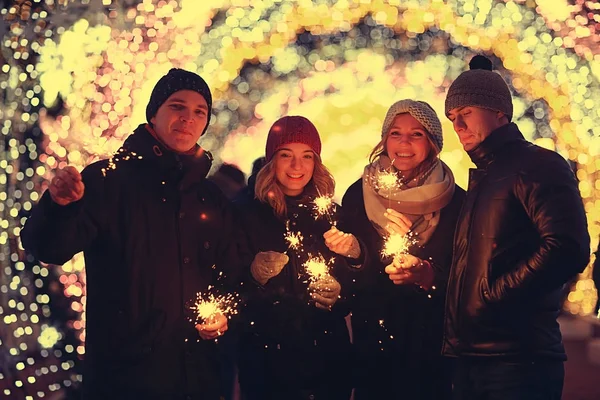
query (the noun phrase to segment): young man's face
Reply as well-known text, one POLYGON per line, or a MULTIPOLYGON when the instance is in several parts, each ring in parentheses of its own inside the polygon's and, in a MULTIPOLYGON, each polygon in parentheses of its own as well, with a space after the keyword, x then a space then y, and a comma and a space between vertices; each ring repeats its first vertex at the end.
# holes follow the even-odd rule
POLYGON ((453 124, 453 126, 465 151, 469 151, 474 149, 486 139, 492 131, 507 123, 505 116, 502 112, 471 106, 460 107, 450 110, 447 116, 453 124))
POLYGON ((202 134, 207 124, 209 114, 207 103, 203 96, 195 91, 189 90, 181 90, 174 93, 161 105, 156 114, 151 120, 157 135, 164 144, 175 152, 182 153, 186 152, 193 148, 202 134))

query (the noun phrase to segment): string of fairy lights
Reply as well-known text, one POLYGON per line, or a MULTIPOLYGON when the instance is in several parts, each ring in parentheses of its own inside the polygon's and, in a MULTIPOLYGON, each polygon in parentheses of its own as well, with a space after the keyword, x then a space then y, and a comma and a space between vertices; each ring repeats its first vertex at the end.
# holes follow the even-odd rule
MULTIPOLYGON (((211 128, 201 144, 215 154, 217 162, 228 161, 249 172, 252 161, 261 155, 269 126, 283 114, 300 114, 311 118, 323 136, 323 159, 337 179, 337 198, 360 175, 370 149, 376 144, 387 107, 402 96, 427 100, 442 117, 444 93, 452 80, 462 71, 473 54, 486 53, 510 83, 514 93, 515 121, 529 139, 559 152, 575 166, 585 204, 594 250, 600 233, 600 14, 600 4, 593 1, 573 0, 504 1, 500 0, 413 0, 409 1, 351 0, 292 1, 278 0, 169 0, 14 0, 1 9, 0 80, 0 249, 0 316, 5 328, 0 331, 0 397, 41 398, 76 390, 85 340, 85 272, 81 254, 62 266, 48 266, 28 256, 19 245, 19 233, 25 218, 46 187, 53 169, 70 164, 79 168, 115 152, 132 129, 143 121, 147 98, 159 77, 174 66, 196 71, 208 81, 215 99, 211 128)), ((470 163, 452 133, 451 125, 442 119, 446 140, 442 157, 455 172, 458 181, 464 188, 470 163)), ((597 299, 587 270, 571 291, 567 307, 574 314, 590 314, 597 299)))

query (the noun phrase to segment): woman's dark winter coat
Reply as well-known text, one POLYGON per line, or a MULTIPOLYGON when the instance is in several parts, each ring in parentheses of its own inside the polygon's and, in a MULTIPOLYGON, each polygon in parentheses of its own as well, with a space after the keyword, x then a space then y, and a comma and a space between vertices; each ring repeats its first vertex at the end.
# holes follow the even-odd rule
POLYGON ((395 285, 384 271, 391 259, 384 260, 379 256, 383 248, 383 240, 368 219, 364 206, 362 180, 358 180, 347 190, 342 202, 347 224, 346 229, 364 242, 370 255, 368 262, 357 279, 356 292, 351 301, 354 345, 358 360, 355 365, 356 399, 392 399, 437 400, 450 398, 451 384, 450 366, 441 356, 445 290, 452 259, 452 240, 458 215, 466 193, 457 185, 452 200, 440 213, 439 223, 431 238, 424 246, 411 248, 410 253, 424 260, 430 261, 435 272, 434 288, 426 292, 414 285, 395 285))
POLYGON ((348 399, 350 395, 349 376, 347 369, 350 352, 349 336, 344 317, 348 312, 347 303, 344 299, 344 288, 352 278, 352 272, 344 258, 330 252, 325 245, 323 235, 331 226, 325 217, 314 219, 309 198, 287 198, 287 217, 282 219, 277 217, 271 207, 255 199, 252 184, 236 201, 240 219, 253 254, 265 251, 274 251, 288 254, 290 260, 280 273, 261 286, 256 283, 243 313, 244 326, 240 344, 240 357, 239 368, 242 391, 251 399, 348 399), (333 258, 331 273, 342 285, 342 297, 333 307, 332 311, 318 309, 310 299, 306 274, 302 265, 309 255, 316 256, 321 253, 327 261, 333 258), (285 239, 287 219, 291 232, 301 232, 303 236, 303 251, 290 249, 285 239))
POLYGON ((82 174, 86 190, 83 199, 65 206, 56 205, 46 191, 28 219, 22 234, 24 247, 40 260, 54 264, 63 264, 80 251, 84 251, 87 279, 86 347, 83 382, 85 399, 218 399, 220 394, 219 381, 219 364, 215 341, 202 341, 189 318, 186 305, 200 291, 205 291, 209 285, 229 285, 234 288, 238 278, 237 262, 233 215, 229 204, 217 187, 205 179, 211 163, 209 155, 205 153, 198 157, 176 155, 165 148, 141 125, 126 141, 120 151, 109 161, 99 161, 85 168, 82 174))

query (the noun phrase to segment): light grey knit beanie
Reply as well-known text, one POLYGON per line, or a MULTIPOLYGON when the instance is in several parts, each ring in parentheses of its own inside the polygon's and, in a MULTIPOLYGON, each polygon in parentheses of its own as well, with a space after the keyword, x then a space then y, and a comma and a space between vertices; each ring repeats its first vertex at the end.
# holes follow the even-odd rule
POLYGON ((451 85, 448 90, 445 105, 445 114, 447 115, 453 109, 461 107, 473 106, 502 112, 506 115, 509 121, 512 119, 513 111, 512 97, 509 89, 503 78, 497 73, 492 71, 492 61, 481 55, 475 55, 469 63, 470 70, 461 73, 451 85))
POLYGON ((438 154, 441 152, 443 145, 443 139, 441 123, 436 113, 428 103, 421 101, 417 101, 409 99, 404 99, 393 104, 389 109, 384 120, 382 128, 382 138, 387 133, 396 116, 400 114, 407 113, 421 123, 426 130, 431 141, 434 145, 438 154))

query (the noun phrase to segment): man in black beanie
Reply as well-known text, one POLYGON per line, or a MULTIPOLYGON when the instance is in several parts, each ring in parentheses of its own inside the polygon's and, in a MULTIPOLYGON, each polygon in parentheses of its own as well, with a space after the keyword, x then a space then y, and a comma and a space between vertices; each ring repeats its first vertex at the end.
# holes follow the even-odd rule
POLYGON ((565 354, 557 318, 561 305, 561 287, 583 270, 589 261, 590 245, 585 213, 575 177, 566 161, 559 155, 526 141, 515 123, 511 123, 513 112, 510 90, 500 75, 492 71, 491 60, 478 55, 470 61, 471 70, 462 73, 451 85, 447 94, 445 110, 464 148, 477 168, 470 170, 468 190, 455 235, 453 263, 448 283, 443 351, 444 356, 458 357, 454 385, 455 398, 463 400, 503 400, 560 399, 563 387, 565 354))
POLYGON ((58 265, 63 264, 80 251, 84 252, 87 278, 86 347, 83 380, 84 399, 199 399, 218 400, 221 394, 218 357, 215 339, 227 330, 227 318, 221 313, 197 324, 189 308, 198 293, 216 286, 223 290, 237 290, 239 275, 235 229, 229 203, 217 187, 205 178, 211 166, 211 156, 196 143, 207 129, 212 105, 211 93, 205 81, 197 74, 179 69, 171 69, 155 86, 146 110, 148 123, 140 125, 111 159, 99 161, 86 167, 81 174, 73 166, 58 170, 24 227, 22 237, 24 247, 39 260, 58 265))

